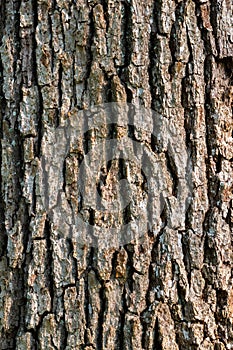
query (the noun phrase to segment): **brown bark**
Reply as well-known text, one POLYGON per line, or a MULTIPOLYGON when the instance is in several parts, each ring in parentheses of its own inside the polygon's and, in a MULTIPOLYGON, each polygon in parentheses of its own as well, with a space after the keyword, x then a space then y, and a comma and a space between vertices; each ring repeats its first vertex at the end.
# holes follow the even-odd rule
MULTIPOLYGON (((232 122, 232 58, 233 54, 232 3, 227 0, 216 1, 88 0, 2 0, 0 28, 1 174, 0 221, 0 349, 170 349, 233 349, 233 329, 232 230, 233 213, 232 174, 233 145, 232 122), (82 244, 73 236, 60 237, 44 207, 42 197, 43 189, 40 180, 43 156, 48 156, 47 144, 52 143, 52 132, 69 119, 77 119, 78 111, 107 102, 125 102, 150 108, 176 126, 178 151, 189 153, 192 160, 192 202, 182 219, 183 224, 175 226, 168 225, 175 201, 176 183, 180 180, 174 164, 167 159, 165 150, 149 141, 148 145, 164 163, 164 173, 170 193, 171 210, 166 206, 159 220, 157 233, 144 232, 140 241, 134 240, 115 248, 103 249, 82 244)), ((76 186, 80 161, 85 156, 84 147, 93 143, 93 135, 86 133, 84 142, 79 139, 66 160, 64 170, 64 194, 72 205, 73 215, 79 210, 79 204, 73 199, 77 194, 76 186)), ((145 143, 147 135, 140 135, 134 130, 134 138, 145 143)), ((107 138, 109 131, 103 129, 100 137, 107 138)), ((112 164, 109 174, 117 169, 118 164, 112 164)), ((139 196, 143 194, 140 182, 139 196)))

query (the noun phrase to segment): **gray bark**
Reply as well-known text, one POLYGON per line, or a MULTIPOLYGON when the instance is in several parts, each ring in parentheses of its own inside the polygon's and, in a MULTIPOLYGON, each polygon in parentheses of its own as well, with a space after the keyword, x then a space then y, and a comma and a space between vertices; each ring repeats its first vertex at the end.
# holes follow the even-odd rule
MULTIPOLYGON (((233 349, 233 329, 232 228, 233 217, 232 170, 233 149, 232 118, 232 59, 233 53, 232 4, 229 0, 214 1, 90 0, 1 0, 0 45, 1 194, 0 201, 0 349, 108 349, 164 349, 214 349, 233 349), (43 189, 40 180, 43 156, 47 156, 46 142, 53 142, 51 132, 70 119, 75 119, 79 111, 105 102, 126 102, 151 108, 164 118, 174 123, 179 139, 178 145, 180 152, 188 152, 192 160, 192 200, 181 225, 167 226, 176 196, 174 186, 179 179, 175 166, 164 161, 164 173, 171 199, 171 211, 165 208, 160 217, 158 233, 144 232, 140 241, 134 240, 115 248, 92 247, 81 243, 73 236, 60 237, 41 200, 43 189)), ((83 143, 78 140, 64 166, 64 194, 72 205, 74 216, 80 208, 76 200, 79 162, 85 154, 83 143)), ((87 133, 85 141, 87 145, 94 144, 93 135, 87 133)), ((147 135, 135 135, 136 140, 146 142, 147 135)), ((165 150, 156 153, 161 161, 166 158, 165 150)), ((108 173, 114 173, 119 165, 113 164, 108 173)), ((101 137, 106 139, 109 131, 103 129, 101 137)), ((142 183, 138 188, 138 196, 143 195, 142 183)))

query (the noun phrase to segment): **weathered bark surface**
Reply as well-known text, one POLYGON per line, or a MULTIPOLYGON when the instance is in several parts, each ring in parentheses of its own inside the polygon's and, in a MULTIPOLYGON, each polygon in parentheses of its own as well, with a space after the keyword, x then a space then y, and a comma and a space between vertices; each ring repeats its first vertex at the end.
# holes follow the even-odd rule
MULTIPOLYGON (((90 0, 1 0, 0 45, 1 153, 0 240, 0 349, 170 349, 233 349, 233 313, 232 240, 233 204, 232 73, 233 40, 232 25, 232 2, 227 0, 214 1, 90 0), (166 224, 170 215, 168 210, 161 215, 159 235, 144 232, 142 242, 133 241, 115 249, 102 249, 81 245, 72 236, 58 239, 56 230, 49 219, 41 201, 40 173, 42 155, 46 154, 45 139, 49 140, 51 130, 62 124, 67 118, 75 118, 77 110, 106 102, 118 102, 139 104, 153 109, 165 118, 174 121, 180 136, 180 143, 191 153, 193 168, 193 194, 192 201, 181 226, 169 228, 166 224)), ((64 176, 64 191, 72 203, 72 193, 76 194, 76 185, 79 161, 84 151, 77 147, 66 161, 64 176)), ((170 167, 170 179, 176 180, 175 167, 170 167)), ((79 208, 73 200, 73 208, 79 208)))

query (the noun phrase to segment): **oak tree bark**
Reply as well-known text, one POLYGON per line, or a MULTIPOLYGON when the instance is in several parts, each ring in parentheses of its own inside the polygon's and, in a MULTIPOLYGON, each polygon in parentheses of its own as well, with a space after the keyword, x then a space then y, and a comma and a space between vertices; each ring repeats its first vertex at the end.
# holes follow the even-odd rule
MULTIPOLYGON (((232 118, 232 59, 233 53, 232 2, 227 0, 158 0, 1 0, 0 45, 1 194, 0 201, 0 349, 147 349, 209 349, 233 349, 233 292, 232 263, 233 183, 232 169, 233 151, 232 118), (173 120, 179 132, 180 143, 184 144, 192 160, 192 200, 183 220, 184 227, 168 227, 169 210, 164 210, 160 218, 159 233, 145 232, 140 243, 133 240, 116 248, 103 249, 78 244, 74 237, 57 237, 53 224, 41 201, 42 188, 39 178, 43 154, 46 154, 45 140, 51 141, 51 132, 69 118, 76 118, 77 111, 108 102, 125 102, 150 108, 169 120, 173 120)), ((72 200, 72 193, 76 194, 77 170, 84 153, 78 147, 66 160, 64 170, 64 192, 78 211, 78 205, 72 200)), ((175 197, 177 176, 176 167, 166 162, 171 184, 171 197, 175 197)), ((91 142, 91 135, 86 134, 86 143, 91 142)))

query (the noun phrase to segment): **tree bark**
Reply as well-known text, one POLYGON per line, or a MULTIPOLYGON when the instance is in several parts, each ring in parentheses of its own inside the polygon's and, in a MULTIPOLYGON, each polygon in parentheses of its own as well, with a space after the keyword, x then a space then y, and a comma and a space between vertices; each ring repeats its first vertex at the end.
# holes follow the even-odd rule
MULTIPOLYGON (((188 0, 181 1, 123 0, 1 0, 0 44, 1 154, 0 239, 0 349, 107 349, 170 349, 214 349, 233 349, 233 302, 232 255, 233 200, 232 65, 233 48, 232 17, 232 3, 227 0, 216 1, 188 0), (134 140, 146 143, 162 162, 170 200, 161 213, 156 230, 143 231, 140 240, 133 239, 112 248, 83 244, 73 235, 60 236, 43 202, 43 194, 46 190, 40 180, 43 173, 43 160, 51 155, 49 145, 54 143, 53 134, 68 120, 77 120, 80 111, 105 103, 127 103, 154 110, 161 118, 175 125, 175 138, 179 152, 190 154, 191 162, 192 194, 190 203, 179 224, 169 225, 180 179, 175 158, 170 160, 165 148, 159 150, 159 140, 145 141, 147 136, 131 129, 134 140)), ((71 215, 76 215, 81 208, 77 200, 77 185, 80 163, 85 157, 85 148, 95 147, 95 138, 108 138, 109 130, 103 128, 94 135, 86 132, 83 140, 77 140, 64 162, 63 175, 63 193, 71 207, 71 215)), ((118 172, 120 164, 112 162, 106 173, 111 188, 111 175, 118 172)), ((138 196, 144 195, 140 171, 135 169, 139 179, 138 196)), ((89 221, 102 222, 89 212, 89 221)), ((85 121, 81 118, 78 122, 82 127, 85 121)))

